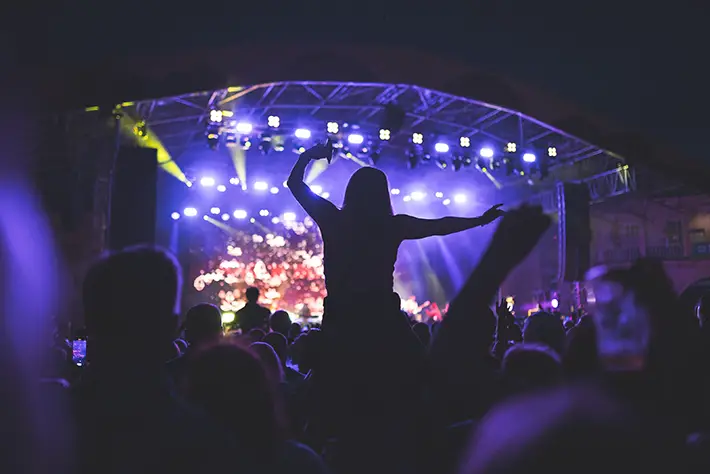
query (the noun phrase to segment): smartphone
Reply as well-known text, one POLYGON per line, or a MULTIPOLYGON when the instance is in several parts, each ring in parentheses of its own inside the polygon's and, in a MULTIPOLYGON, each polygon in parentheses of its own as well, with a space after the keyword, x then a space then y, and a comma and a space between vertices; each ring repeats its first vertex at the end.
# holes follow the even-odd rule
POLYGON ((87 340, 79 338, 72 341, 72 360, 75 365, 81 367, 86 364, 86 346, 87 340))
POLYGON ((329 152, 326 158, 327 158, 328 164, 331 164, 336 155, 337 151, 331 138, 328 138, 325 144, 325 145, 329 150, 329 152))

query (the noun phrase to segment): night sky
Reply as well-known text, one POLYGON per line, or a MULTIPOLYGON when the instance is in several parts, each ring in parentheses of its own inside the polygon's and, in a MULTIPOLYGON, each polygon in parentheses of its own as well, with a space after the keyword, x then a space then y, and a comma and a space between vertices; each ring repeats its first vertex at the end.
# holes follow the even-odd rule
POLYGON ((292 41, 307 40, 404 45, 467 61, 479 68, 492 70, 578 105, 596 115, 644 132, 651 137, 682 147, 690 154, 704 155, 700 138, 709 122, 704 111, 710 103, 708 92, 707 41, 703 8, 686 6, 683 1, 665 2, 617 1, 574 2, 546 1, 503 1, 371 2, 310 2, 257 2, 168 2, 126 0, 122 2, 73 2, 47 7, 30 19, 32 28, 21 33, 25 61, 71 64, 99 57, 144 54, 227 46, 260 39, 292 41))

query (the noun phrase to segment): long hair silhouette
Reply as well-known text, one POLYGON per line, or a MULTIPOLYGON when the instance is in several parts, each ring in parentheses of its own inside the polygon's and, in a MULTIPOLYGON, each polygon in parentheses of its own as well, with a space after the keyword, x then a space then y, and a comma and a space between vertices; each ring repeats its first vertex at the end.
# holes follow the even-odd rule
POLYGON ((342 210, 355 217, 362 217, 367 218, 372 217, 393 216, 393 211, 390 196, 388 180, 384 172, 378 169, 371 167, 362 167, 355 172, 351 177, 346 187, 345 195, 342 210))

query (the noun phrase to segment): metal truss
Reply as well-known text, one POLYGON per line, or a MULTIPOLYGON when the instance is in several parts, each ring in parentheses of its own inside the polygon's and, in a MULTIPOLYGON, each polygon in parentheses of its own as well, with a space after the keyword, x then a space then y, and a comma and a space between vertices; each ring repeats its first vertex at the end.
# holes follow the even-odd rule
MULTIPOLYGON (((635 169, 631 168, 627 165, 621 165, 616 169, 592 176, 577 182, 585 183, 589 187, 590 195, 590 204, 599 203, 613 197, 636 191, 637 187, 635 169)), ((542 206, 545 212, 557 212, 558 204, 557 190, 553 189, 540 193, 527 200, 530 204, 542 206)))
POLYGON ((513 141, 520 150, 534 148, 545 154, 548 147, 555 147, 557 155, 549 158, 549 167, 573 163, 602 155, 616 163, 622 162, 619 157, 556 128, 516 111, 472 99, 407 84, 299 81, 301 82, 276 82, 193 93, 147 101, 137 102, 125 110, 142 118, 172 153, 178 152, 202 137, 210 109, 214 107, 232 110, 237 118, 254 122, 255 131, 264 126, 268 115, 279 115, 282 127, 324 127, 326 121, 354 124, 375 135, 385 120, 384 105, 396 103, 405 113, 405 119, 401 128, 385 146, 395 148, 407 145, 413 131, 432 137, 445 137, 456 146, 460 137, 469 137, 472 147, 487 145, 498 147, 513 141))

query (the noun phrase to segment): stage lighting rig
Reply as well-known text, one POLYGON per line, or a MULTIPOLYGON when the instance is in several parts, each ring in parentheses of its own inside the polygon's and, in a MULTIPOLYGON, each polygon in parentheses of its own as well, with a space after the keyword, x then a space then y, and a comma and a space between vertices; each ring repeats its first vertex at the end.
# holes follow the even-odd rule
POLYGON ((220 136, 219 133, 219 129, 213 128, 209 128, 206 133, 207 144, 210 149, 214 150, 218 149, 220 136))
POLYGON ((328 122, 326 126, 326 130, 328 134, 335 135, 339 133, 339 124, 336 122, 328 122))
POLYGON ((240 140, 240 145, 244 150, 248 150, 251 148, 252 144, 252 143, 249 137, 243 136, 240 140))
POLYGON ((133 129, 133 133, 138 137, 143 139, 147 138, 147 126, 145 120, 140 120, 134 125, 133 129))
POLYGON ((225 134, 225 146, 232 148, 237 146, 238 140, 237 136, 234 132, 230 131, 225 134))
POLYGON ((273 115, 272 115, 268 117, 267 122, 268 127, 275 129, 276 129, 280 127, 280 117, 273 115))

